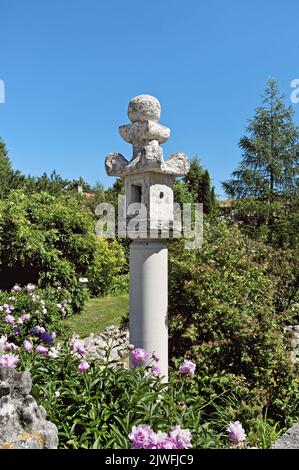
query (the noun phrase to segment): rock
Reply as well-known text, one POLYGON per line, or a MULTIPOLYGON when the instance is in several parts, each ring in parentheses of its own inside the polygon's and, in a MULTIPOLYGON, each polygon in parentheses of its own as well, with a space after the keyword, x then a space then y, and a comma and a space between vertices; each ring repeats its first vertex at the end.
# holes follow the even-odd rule
POLYGON ((271 449, 299 449, 299 423, 298 423, 294 425, 283 434, 271 447, 271 449))
POLYGON ((52 423, 46 420, 46 413, 44 408, 36 403, 33 397, 29 394, 32 386, 31 376, 29 372, 18 372, 11 368, 3 367, 0 370, 0 448, 15 449, 25 448, 36 449, 46 448, 51 449, 57 448, 58 440, 58 435, 56 426, 52 423))
POLYGON ((148 95, 140 95, 135 97, 129 102, 128 109, 128 116, 131 122, 141 121, 146 120, 156 122, 160 119, 161 109, 160 103, 155 97, 148 95))
POLYGON ((110 351, 108 361, 113 363, 117 366, 124 367, 124 361, 128 356, 128 350, 129 334, 128 330, 123 330, 119 327, 113 325, 108 327, 102 332, 97 335, 93 334, 83 340, 87 352, 86 359, 89 360, 107 360, 107 350, 109 347, 110 351))

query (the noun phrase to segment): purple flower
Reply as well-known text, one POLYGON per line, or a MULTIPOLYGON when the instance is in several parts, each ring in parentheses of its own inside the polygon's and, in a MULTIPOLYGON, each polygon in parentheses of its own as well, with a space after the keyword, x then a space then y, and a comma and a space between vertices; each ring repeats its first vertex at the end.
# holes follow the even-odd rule
POLYGON ((36 353, 40 354, 41 355, 48 355, 48 351, 49 352, 47 348, 41 345, 38 345, 36 348, 36 353))
POLYGON ((78 366, 78 368, 77 368, 80 373, 84 373, 85 372, 90 368, 90 364, 88 362, 84 361, 82 361, 78 366))
POLYGON ((235 421, 237 422, 230 423, 227 429, 229 439, 232 444, 236 445, 246 439, 246 434, 244 429, 239 421, 235 421))
POLYGON ((82 357, 86 355, 87 353, 87 352, 84 346, 82 345, 78 345, 75 349, 74 351, 82 357))
POLYGON ((21 322, 26 322, 30 320, 31 316, 30 314, 25 314, 23 315, 19 318, 23 321, 21 322))
POLYGON ((136 348, 138 349, 134 349, 131 353, 132 362, 133 366, 138 366, 143 365, 145 361, 149 358, 149 355, 144 349, 140 348, 136 348))
POLYGON ((11 315, 9 314, 5 316, 5 322, 9 324, 13 324, 15 322, 15 318, 11 315))
POLYGON ((185 449, 191 447, 191 434, 189 430, 185 430, 180 428, 180 426, 176 426, 172 428, 172 431, 169 436, 167 434, 160 432, 156 433, 147 425, 142 424, 137 426, 133 426, 132 431, 129 435, 129 438, 132 442, 132 448, 135 449, 185 449))
POLYGON ((151 371, 154 376, 159 376, 161 374, 161 370, 159 366, 155 364, 154 363, 151 367, 151 371))
POLYGON ((152 359, 157 362, 161 359, 160 358, 154 351, 152 354, 152 359))
POLYGON ((183 364, 180 366, 179 371, 180 373, 185 374, 186 374, 191 377, 193 376, 195 372, 196 364, 195 364, 191 361, 189 361, 185 360, 183 364))
POLYGON ((16 337, 17 336, 19 335, 21 330, 20 329, 19 327, 14 327, 13 329, 13 333, 16 337))
POLYGON ((176 442, 175 440, 169 437, 167 437, 167 438, 163 440, 159 443, 158 444, 157 448, 160 449, 177 449, 176 442))
POLYGON ((52 346, 54 343, 54 339, 53 335, 48 333, 45 331, 41 333, 41 339, 43 340, 44 344, 47 344, 52 346))
POLYGON ((151 443, 152 438, 155 433, 154 434, 153 430, 147 425, 142 424, 137 426, 133 426, 132 431, 129 435, 129 439, 132 441, 132 448, 135 449, 146 448, 148 449, 151 443))
POLYGON ((20 360, 18 356, 10 353, 8 354, 2 355, 0 358, 0 366, 2 367, 6 367, 15 368, 20 360))
POLYGON ((41 334, 45 332, 45 328, 38 325, 36 326, 33 328, 32 328, 31 332, 34 334, 41 334))
POLYGON ((31 353, 33 350, 33 345, 30 341, 26 340, 23 341, 23 346, 25 350, 29 353, 31 353))

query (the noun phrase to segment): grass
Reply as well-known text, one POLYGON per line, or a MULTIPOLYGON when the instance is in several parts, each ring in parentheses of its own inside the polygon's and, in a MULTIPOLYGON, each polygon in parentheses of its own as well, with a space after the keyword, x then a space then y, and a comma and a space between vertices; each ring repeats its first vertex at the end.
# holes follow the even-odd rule
POLYGON ((95 298, 88 300, 82 313, 73 315, 73 316, 65 321, 66 328, 71 332, 74 332, 80 335, 80 337, 87 337, 92 332, 96 334, 102 331, 107 327, 111 325, 118 325, 123 315, 128 312, 128 293, 113 296, 109 295, 103 298, 95 298))

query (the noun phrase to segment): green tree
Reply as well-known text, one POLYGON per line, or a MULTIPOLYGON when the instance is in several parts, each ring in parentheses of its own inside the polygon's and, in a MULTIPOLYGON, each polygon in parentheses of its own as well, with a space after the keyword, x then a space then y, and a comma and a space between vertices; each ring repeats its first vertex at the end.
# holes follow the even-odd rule
POLYGON ((238 169, 233 172, 231 180, 223 183, 224 188, 228 195, 234 198, 252 197, 265 201, 271 201, 277 196, 290 195, 298 190, 299 160, 299 130, 293 121, 294 110, 291 106, 287 107, 279 92, 277 80, 269 79, 264 93, 262 97, 262 106, 258 107, 253 118, 249 120, 249 124, 247 128, 247 134, 240 139, 239 145, 243 152, 243 159, 238 169))
POLYGON ((274 233, 281 224, 281 219, 289 219, 289 212, 294 204, 289 204, 290 198, 298 197, 299 183, 299 130, 293 121, 294 110, 291 106, 287 107, 284 102, 284 98, 280 95, 277 80, 269 79, 264 93, 262 97, 262 105, 256 109, 254 117, 250 119, 246 134, 240 140, 239 146, 242 150, 243 158, 238 168, 234 171, 230 180, 223 183, 224 189, 229 196, 235 199, 245 200, 245 204, 238 204, 234 206, 238 218, 245 222, 246 227, 251 227, 252 233, 265 235, 269 242, 273 242, 274 233))
POLYGON ((190 165, 190 169, 188 173, 184 178, 184 181, 187 186, 188 190, 192 195, 193 201, 199 203, 203 203, 203 209, 204 213, 209 214, 212 210, 215 203, 215 197, 214 190, 211 186, 210 178, 208 170, 204 170, 200 163, 199 159, 196 155, 192 160, 190 165))
POLYGON ((52 195, 57 195, 63 190, 67 188, 69 184, 68 180, 64 179, 54 170, 49 177, 45 171, 41 176, 37 177, 28 176, 25 181, 24 185, 24 189, 30 193, 39 192, 46 192, 52 195))
POLYGON ((11 162, 9 158, 6 146, 2 139, 0 137, 0 199, 7 197, 10 191, 17 188, 21 186, 23 182, 25 177, 18 171, 14 171, 11 165, 11 162))

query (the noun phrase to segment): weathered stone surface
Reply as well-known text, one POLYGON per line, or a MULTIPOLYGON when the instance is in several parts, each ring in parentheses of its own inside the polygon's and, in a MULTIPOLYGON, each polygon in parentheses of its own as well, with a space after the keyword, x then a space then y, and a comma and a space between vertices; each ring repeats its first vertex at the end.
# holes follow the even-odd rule
POLYGON ((122 154, 118 153, 110 153, 106 158, 105 162, 105 166, 107 174, 110 176, 117 176, 123 174, 124 171, 129 162, 126 159, 122 154))
POLYGON ((148 95, 140 95, 133 98, 130 102, 128 108, 128 116, 131 122, 146 120, 157 122, 160 118, 161 111, 161 107, 159 101, 155 97, 148 95))
POLYGON ((128 330, 123 330, 118 327, 113 325, 106 328, 104 331, 97 335, 92 334, 88 337, 82 340, 87 351, 87 355, 86 356, 87 360, 97 360, 108 361, 112 366, 121 367, 126 367, 127 363, 128 353, 129 335, 128 330))
POLYGON ((122 138, 127 142, 131 144, 136 145, 140 144, 143 142, 149 142, 153 140, 157 140, 160 144, 165 142, 169 139, 170 133, 170 129, 155 122, 146 120, 144 121, 138 121, 127 125, 123 125, 119 127, 119 131, 122 138))
POLYGON ((165 164, 166 173, 178 176, 176 175, 183 175, 187 174, 190 168, 190 164, 188 160, 188 158, 185 154, 180 152, 176 152, 176 153, 171 154, 165 164))
POLYGON ((38 405, 30 394, 32 384, 31 377, 29 372, 18 372, 13 369, 3 366, 0 370, 0 448, 47 448, 51 449, 56 448, 58 443, 57 430, 56 426, 52 423, 46 420, 46 413, 43 407, 38 405))
POLYGON ((281 436, 271 447, 271 449, 299 449, 299 423, 294 425, 281 436))
POLYGON ((184 176, 189 170, 189 166, 187 158, 183 153, 175 153, 171 155, 168 161, 164 161, 163 154, 163 149, 159 146, 168 140, 170 133, 170 129, 158 123, 161 109, 159 101, 155 98, 149 95, 141 95, 132 99, 129 104, 128 115, 132 123, 120 126, 119 131, 122 138, 133 146, 133 154, 130 162, 122 155, 118 153, 110 153, 106 158, 105 163, 107 174, 111 176, 125 176, 137 173, 152 172, 164 173, 176 176, 184 176))

